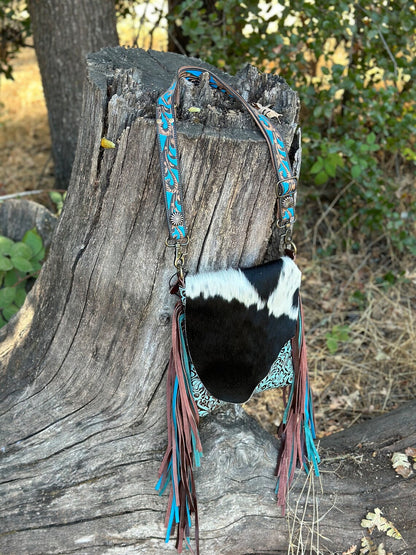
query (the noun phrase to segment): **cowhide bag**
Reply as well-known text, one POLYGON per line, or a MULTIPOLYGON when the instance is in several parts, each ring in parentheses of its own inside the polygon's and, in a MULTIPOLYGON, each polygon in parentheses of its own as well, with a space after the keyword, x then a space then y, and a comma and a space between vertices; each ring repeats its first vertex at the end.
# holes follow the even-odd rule
POLYGON ((202 448, 198 432, 199 419, 224 403, 244 403, 254 394, 267 389, 290 386, 288 401, 279 432, 281 442, 276 471, 278 482, 276 489, 278 504, 284 512, 287 491, 297 466, 308 468, 311 461, 317 474, 319 457, 314 445, 315 434, 311 393, 308 378, 300 293, 301 273, 294 261, 295 255, 291 234, 295 218, 296 189, 297 181, 292 172, 284 143, 276 125, 257 106, 248 104, 239 93, 212 73, 198 67, 181 67, 170 88, 158 98, 156 118, 160 150, 161 170, 169 230, 167 245, 174 247, 177 280, 171 292, 179 296, 174 312, 172 331, 172 349, 168 369, 167 387, 168 447, 160 468, 157 489, 161 494, 170 483, 170 491, 166 520, 166 542, 170 538, 173 528, 178 525, 176 548, 181 552, 184 543, 189 545, 191 515, 194 514, 196 549, 199 554, 198 518, 193 466, 199 466, 202 448), (230 268, 190 275, 183 269, 188 241, 183 204, 183 196, 179 168, 175 116, 175 107, 179 101, 179 88, 181 77, 197 84, 204 73, 208 73, 210 86, 234 98, 249 112, 267 141, 277 179, 277 223, 282 233, 283 256, 272 262, 246 269, 230 268))

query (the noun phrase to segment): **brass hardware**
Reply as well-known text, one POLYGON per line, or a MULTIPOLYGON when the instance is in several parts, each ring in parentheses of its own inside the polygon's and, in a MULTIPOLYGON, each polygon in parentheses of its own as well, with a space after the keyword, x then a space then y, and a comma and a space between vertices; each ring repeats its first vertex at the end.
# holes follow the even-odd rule
POLYGON ((166 246, 169 247, 175 248, 175 254, 174 265, 177 271, 178 278, 183 281, 184 277, 185 258, 187 255, 187 247, 189 243, 189 239, 187 236, 183 239, 178 241, 168 237, 165 242, 166 246))
POLYGON ((291 240, 287 240, 289 241, 285 241, 285 247, 287 247, 287 249, 292 251, 295 256, 297 253, 297 249, 296 244, 291 240))
POLYGON ((189 237, 185 237, 179 240, 174 239, 171 237, 167 237, 165 241, 165 245, 168 247, 173 248, 177 246, 177 244, 181 244, 180 245, 185 247, 188 246, 189 242, 189 237))

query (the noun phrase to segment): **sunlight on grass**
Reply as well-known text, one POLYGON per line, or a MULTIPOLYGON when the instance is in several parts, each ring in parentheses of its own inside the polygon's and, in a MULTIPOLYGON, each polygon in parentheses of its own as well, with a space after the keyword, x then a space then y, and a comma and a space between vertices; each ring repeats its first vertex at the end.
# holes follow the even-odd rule
POLYGON ((160 17, 158 11, 150 3, 146 3, 137 6, 136 13, 138 14, 134 17, 128 16, 118 21, 117 28, 119 36, 120 45, 127 46, 135 46, 140 48, 167 51, 168 36, 167 35, 167 22, 165 17, 160 17))
MULTIPOLYGON (((50 138, 46 108, 40 76, 34 49, 26 48, 19 53, 14 62, 14 81, 0 77, 0 194, 4 194, 37 188, 41 173, 50 162, 50 138)), ((45 175, 45 179, 52 185, 53 179, 45 175)))

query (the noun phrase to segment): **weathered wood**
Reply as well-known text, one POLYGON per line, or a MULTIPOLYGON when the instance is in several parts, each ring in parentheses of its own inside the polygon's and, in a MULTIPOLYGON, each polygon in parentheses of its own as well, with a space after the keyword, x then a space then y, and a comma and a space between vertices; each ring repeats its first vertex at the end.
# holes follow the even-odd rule
MULTIPOLYGON (((177 67, 190 61, 179 56, 138 50, 107 49, 90 57, 79 142, 70 188, 47 261, 22 310, 1 333, 0 488, 1 500, 0 553, 38 554, 51 553, 143 553, 147 555, 174 552, 174 543, 163 545, 166 496, 159 497, 154 489, 156 473, 166 444, 165 403, 165 372, 170 346, 170 321, 173 302, 167 290, 174 257, 164 244, 166 232, 154 119, 155 97, 169 85, 177 67), (115 151, 99 149, 102 135, 118 143, 115 151)), ((264 258, 272 231, 275 195, 273 174, 265 141, 247 118, 238 114, 225 116, 223 97, 210 96, 210 110, 201 105, 211 92, 184 88, 184 102, 201 103, 200 121, 183 122, 178 131, 185 192, 185 205, 191 238, 188 269, 217 268, 227 264, 253 265, 264 258), (204 118, 220 118, 221 128, 202 123, 204 118)), ((229 408, 203 420, 200 428, 205 454, 202 466, 196 473, 201 521, 201 550, 203 554, 283 553, 287 551, 287 524, 276 509, 273 474, 278 443, 239 408, 229 408)), ((283 116, 282 130, 288 145, 295 140, 298 98, 279 78, 259 75, 251 68, 239 81, 262 104, 272 103, 283 116)), ((358 517, 362 516, 355 476, 343 482, 324 472, 322 506, 332 503, 332 488, 354 492, 358 517)), ((326 533, 334 545, 343 545, 349 534, 334 538, 333 527, 340 536, 339 511, 329 511, 326 533)), ((239 78, 224 77, 235 85, 239 78)), ((194 118, 184 110, 183 117, 194 118)))
MULTIPOLYGON (((396 451, 404 452, 406 447, 416 446, 416 422, 414 416, 416 408, 416 402, 414 401, 390 413, 354 426, 349 429, 325 438, 320 443, 320 451, 322 459, 320 481, 315 478, 315 499, 307 500, 306 489, 301 493, 302 487, 308 480, 299 473, 297 482, 291 491, 290 508, 288 515, 289 523, 293 524, 296 503, 300 503, 295 512, 300 519, 306 506, 302 533, 304 541, 315 519, 315 546, 317 542, 316 520, 319 521, 320 553, 341 554, 353 545, 361 546, 360 540, 365 534, 373 539, 376 545, 383 543, 387 552, 404 555, 416 552, 416 506, 414 502, 416 491, 416 474, 407 479, 400 477, 392 467, 391 454, 396 451), (389 538, 386 534, 375 531, 371 536, 367 530, 361 527, 361 521, 369 511, 373 512, 377 506, 385 517, 394 524, 403 537, 403 540, 389 538), (313 515, 314 506, 318 512, 313 515)), ((298 541, 300 525, 296 523, 294 527, 295 536, 294 541, 298 541)))
POLYGON ((0 235, 6 236, 16 241, 20 241, 29 229, 36 228, 43 240, 43 244, 47 247, 50 245, 52 237, 57 221, 56 216, 49 211, 46 207, 35 202, 17 199, 10 199, 0 203, 0 235))

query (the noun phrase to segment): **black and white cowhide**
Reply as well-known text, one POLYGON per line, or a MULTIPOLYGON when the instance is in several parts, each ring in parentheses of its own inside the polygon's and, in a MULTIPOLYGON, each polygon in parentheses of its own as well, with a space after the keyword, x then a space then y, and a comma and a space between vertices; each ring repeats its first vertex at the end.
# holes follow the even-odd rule
POLYGON ((283 346, 295 335, 298 313, 301 272, 291 258, 284 256, 276 261, 248 269, 231 269, 202 273, 186 277, 186 331, 189 353, 200 379, 210 393, 218 399, 229 402, 242 403, 248 400, 259 383, 268 373, 283 346))

